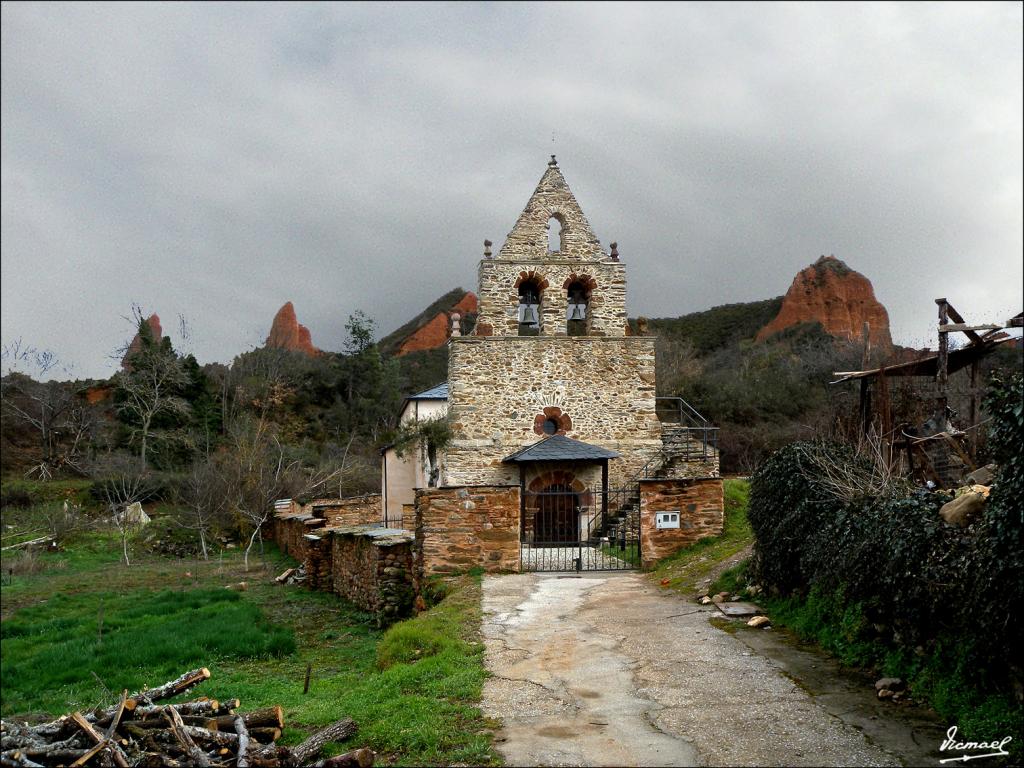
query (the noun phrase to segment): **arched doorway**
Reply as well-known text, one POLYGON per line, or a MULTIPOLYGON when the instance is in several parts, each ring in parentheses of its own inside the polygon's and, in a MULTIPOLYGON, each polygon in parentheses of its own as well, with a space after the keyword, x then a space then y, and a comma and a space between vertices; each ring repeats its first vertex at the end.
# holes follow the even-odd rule
POLYGON ((537 509, 534 520, 534 539, 537 544, 552 544, 575 543, 580 541, 579 520, 580 497, 568 484, 556 483, 547 486, 537 494, 537 509))

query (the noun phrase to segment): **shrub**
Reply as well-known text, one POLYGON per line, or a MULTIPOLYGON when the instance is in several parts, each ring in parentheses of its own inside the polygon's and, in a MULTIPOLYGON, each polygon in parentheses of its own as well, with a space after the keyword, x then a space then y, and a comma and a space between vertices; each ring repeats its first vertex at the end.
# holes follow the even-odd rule
POLYGON ((944 524, 938 510, 951 496, 923 490, 902 494, 897 484, 886 493, 840 493, 827 468, 841 466, 846 477, 857 478, 870 471, 846 446, 820 443, 795 443, 773 454, 752 476, 749 518, 755 537, 753 576, 775 597, 796 596, 802 623, 821 624, 815 631, 804 629, 841 655, 863 658, 861 642, 881 641, 897 653, 915 649, 955 656, 958 668, 981 690, 1008 692, 1020 683, 1024 668, 1024 518, 1021 508, 1024 484, 1019 446, 1024 442, 1024 410, 1020 374, 1006 381, 994 379, 985 405, 991 414, 990 448, 1002 462, 982 518, 964 529, 944 524))

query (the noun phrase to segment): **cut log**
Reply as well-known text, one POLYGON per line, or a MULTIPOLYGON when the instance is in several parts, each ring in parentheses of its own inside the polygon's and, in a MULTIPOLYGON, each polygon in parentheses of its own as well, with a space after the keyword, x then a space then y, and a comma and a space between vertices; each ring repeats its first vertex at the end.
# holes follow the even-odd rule
POLYGON ((18 749, 5 751, 0 754, 0 763, 5 766, 15 766, 18 768, 45 768, 42 764, 32 761, 23 753, 18 749))
MULTIPOLYGON (((135 728, 144 730, 151 729, 158 730, 167 728, 166 720, 161 717, 152 717, 142 720, 126 720, 122 722, 125 727, 131 726, 135 728)), ((199 716, 183 716, 181 719, 185 725, 196 727, 209 730, 218 730, 218 720, 215 718, 199 716)))
MULTIPOLYGON (((280 706, 274 706, 243 713, 239 713, 248 728, 271 727, 284 728, 283 711, 280 706)), ((220 715, 215 718, 219 730, 232 731, 234 727, 235 714, 220 715)))
MULTIPOLYGON (((181 717, 173 706, 168 706, 163 714, 168 721, 175 736, 195 765, 201 768, 208 768, 211 764, 209 756, 196 745, 189 733, 186 732, 187 726, 181 721, 181 717)), ((205 670, 207 678, 210 673, 205 670)))
POLYGON ((296 568, 289 568, 275 578, 275 582, 280 584, 285 582, 291 575, 295 573, 296 568))
POLYGON ((249 768, 247 753, 249 746, 249 734, 243 717, 236 715, 234 723, 235 731, 238 736, 237 759, 237 768, 249 768))
POLYGON ((112 754, 115 764, 121 768, 128 768, 129 764, 125 755, 118 744, 109 741, 98 733, 93 727, 78 711, 71 714, 71 719, 92 741, 98 745, 102 744, 101 749, 106 746, 112 754))
POLYGON ((182 724, 183 730, 193 739, 209 745, 236 747, 239 737, 236 733, 217 731, 182 724))
POLYGON ((116 708, 106 732, 105 737, 108 741, 112 739, 120 723, 124 713, 127 699, 127 691, 125 688, 121 695, 119 703, 116 708))
POLYGON ((345 718, 315 733, 300 744, 290 750, 293 765, 303 765, 309 762, 318 755, 327 742, 341 742, 354 735, 357 729, 354 721, 350 718, 345 718))
POLYGON ((126 703, 126 708, 133 710, 140 704, 151 704, 157 701, 178 695, 210 678, 210 671, 206 668, 200 668, 186 673, 178 678, 153 689, 149 689, 132 695, 126 703), (127 702, 131 702, 130 707, 127 702))
POLYGON ((232 698, 220 703, 214 714, 218 716, 228 714, 233 714, 233 710, 234 710, 240 707, 240 700, 236 698, 232 698))
POLYGON ((251 737, 261 744, 269 744, 277 741, 282 736, 282 729, 274 727, 257 727, 249 731, 251 737))
POLYGON ((375 757, 375 753, 371 750, 367 748, 361 748, 319 762, 315 764, 316 768, 370 768, 374 765, 375 757))
MULTIPOLYGON (((237 699, 222 703, 215 700, 208 699, 203 701, 186 702, 174 705, 182 717, 219 714, 221 707, 225 704, 229 704, 233 701, 237 707, 237 699)), ((165 705, 139 705, 132 713, 132 720, 138 720, 150 717, 161 717, 165 705)))

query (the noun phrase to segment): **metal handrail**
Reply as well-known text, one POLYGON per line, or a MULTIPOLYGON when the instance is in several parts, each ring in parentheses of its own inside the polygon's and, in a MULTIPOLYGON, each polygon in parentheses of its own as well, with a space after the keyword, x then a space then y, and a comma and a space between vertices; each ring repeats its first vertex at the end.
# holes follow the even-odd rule
POLYGON ((676 396, 663 396, 659 397, 655 397, 656 405, 656 411, 658 401, 671 402, 675 405, 679 418, 679 423, 683 423, 684 417, 695 427, 708 427, 711 423, 683 398, 676 396))

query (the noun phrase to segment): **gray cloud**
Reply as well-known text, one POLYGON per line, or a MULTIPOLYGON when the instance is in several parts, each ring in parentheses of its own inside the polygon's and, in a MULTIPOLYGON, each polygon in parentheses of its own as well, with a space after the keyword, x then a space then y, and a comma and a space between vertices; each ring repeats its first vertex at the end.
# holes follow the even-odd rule
POLYGON ((629 269, 631 313, 665 316, 782 294, 795 273, 823 253, 834 253, 871 279, 902 343, 932 344, 933 297, 947 296, 974 320, 993 320, 1020 310, 1022 299, 1022 14, 1020 4, 820 5, 716 5, 28 4, 2 5, 2 335, 54 349, 83 375, 108 375, 115 367, 107 356, 129 332, 122 318, 135 301, 170 324, 182 313, 194 328, 193 349, 201 361, 224 360, 263 341, 276 308, 291 299, 318 346, 339 349, 348 313, 364 308, 386 333, 455 284, 472 289, 483 238, 502 242, 553 152, 602 241, 618 240, 629 269))

